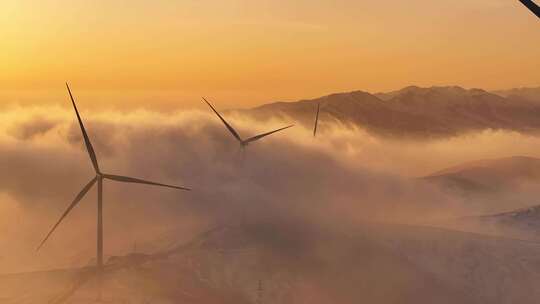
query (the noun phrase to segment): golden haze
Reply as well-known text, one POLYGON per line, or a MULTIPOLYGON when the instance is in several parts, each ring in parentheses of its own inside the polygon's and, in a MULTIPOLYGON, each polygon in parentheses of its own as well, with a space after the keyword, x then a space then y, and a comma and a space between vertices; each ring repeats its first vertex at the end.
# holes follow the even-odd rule
POLYGON ((540 28, 535 17, 516 1, 486 0, 399 1, 389 4, 379 1, 270 1, 266 0, 200 1, 129 1, 5 0, 0 3, 0 103, 64 103, 63 81, 68 80, 73 83, 82 101, 99 106, 109 105, 152 106, 164 108, 200 106, 200 96, 204 95, 216 100, 223 106, 248 106, 275 100, 290 100, 319 96, 327 93, 359 89, 371 91, 392 90, 411 84, 424 85, 457 85, 490 89, 538 85, 540 78, 540 28))

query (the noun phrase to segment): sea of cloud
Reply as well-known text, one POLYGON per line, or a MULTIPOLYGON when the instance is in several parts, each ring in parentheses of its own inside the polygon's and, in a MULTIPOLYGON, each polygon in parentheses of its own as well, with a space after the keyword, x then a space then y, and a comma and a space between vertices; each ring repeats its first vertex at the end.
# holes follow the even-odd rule
MULTIPOLYGON (((317 139, 312 137, 311 131, 299 125, 268 137, 247 147, 245 152, 212 113, 200 111, 186 111, 167 113, 139 110, 130 112, 111 111, 81 112, 102 168, 107 173, 131 176, 193 188, 190 192, 139 185, 105 181, 105 247, 108 254, 128 253, 136 244, 149 244, 172 231, 176 231, 178 240, 186 239, 208 226, 248 222, 289 223, 282 227, 305 226, 329 229, 368 222, 422 223, 467 215, 481 210, 470 208, 466 201, 421 181, 418 177, 466 161, 515 155, 539 156, 540 139, 515 133, 491 131, 432 141, 413 141, 379 138, 357 128, 322 122, 317 139)), ((91 191, 66 219, 41 251, 36 253, 35 248, 78 192, 94 175, 72 109, 53 106, 31 107, 12 106, 0 112, 0 245, 3 249, 0 255, 0 273, 88 264, 93 259, 95 248, 95 190, 91 191)), ((242 136, 248 137, 290 123, 276 119, 262 123, 230 111, 227 116, 242 136)), ((149 245, 147 251, 160 250, 149 245)))

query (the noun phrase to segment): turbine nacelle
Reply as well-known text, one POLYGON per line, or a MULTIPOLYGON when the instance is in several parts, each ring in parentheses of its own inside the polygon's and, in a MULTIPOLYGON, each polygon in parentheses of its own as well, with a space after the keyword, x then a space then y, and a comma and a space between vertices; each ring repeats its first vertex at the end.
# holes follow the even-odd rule
POLYGON ((295 125, 290 125, 285 127, 268 132, 251 137, 247 139, 242 139, 238 133, 221 115, 203 96, 203 99, 206 103, 213 111, 219 118, 232 135, 240 144, 241 148, 243 148, 247 147, 250 143, 254 142, 274 133, 293 127, 295 125))

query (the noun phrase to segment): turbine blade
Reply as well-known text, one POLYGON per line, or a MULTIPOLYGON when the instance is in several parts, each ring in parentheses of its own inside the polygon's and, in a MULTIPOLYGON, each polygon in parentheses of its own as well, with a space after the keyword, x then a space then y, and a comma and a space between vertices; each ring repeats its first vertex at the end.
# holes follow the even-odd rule
POLYGON ((243 141, 243 143, 248 143, 259 140, 260 139, 267 136, 272 134, 286 129, 289 128, 293 127, 295 125, 290 125, 276 130, 261 134, 247 139, 248 140, 243 141))
POLYGON ((220 119, 231 133, 239 142, 242 142, 242 140, 239 135, 234 129, 218 112, 203 96, 203 99, 214 112, 220 119))
POLYGON ((66 83, 66 86, 75 111, 83 136, 86 147, 96 173, 99 173, 99 167, 96 155, 84 126, 81 118, 79 113, 68 83, 66 83))
POLYGON ((524 5, 539 18, 540 18, 540 6, 539 6, 531 0, 520 0, 520 2, 524 5))
POLYGON ((145 184, 149 185, 165 187, 183 190, 190 191, 191 189, 183 187, 158 183, 150 181, 135 178, 123 176, 107 174, 104 174, 103 177, 112 180, 120 182, 132 183, 145 184))
POLYGON ((52 234, 63 220, 70 212, 81 200, 91 188, 95 183, 98 180, 95 176, 80 192, 76 197, 53 227, 40 244, 37 249, 38 250, 42 247, 52 234))
POLYGON ((319 114, 320 110, 320 103, 317 104, 317 109, 315 122, 314 127, 313 135, 315 138, 316 134, 318 125, 319 114))

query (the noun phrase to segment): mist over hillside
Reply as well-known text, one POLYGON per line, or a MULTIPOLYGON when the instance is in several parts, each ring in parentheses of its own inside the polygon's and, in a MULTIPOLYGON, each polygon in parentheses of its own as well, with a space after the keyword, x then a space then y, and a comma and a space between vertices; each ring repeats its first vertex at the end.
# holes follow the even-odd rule
POLYGON ((514 156, 503 158, 478 160, 464 163, 441 170, 424 177, 425 180, 468 192, 487 193, 497 194, 497 192, 501 192, 513 190, 518 193, 528 187, 533 190, 540 180, 540 158, 520 156, 514 156))
MULTIPOLYGON (((262 302, 283 303, 357 303, 359 298, 374 303, 417 303, 426 300, 437 303, 509 303, 517 299, 522 303, 535 303, 539 275, 538 248, 530 231, 517 233, 516 225, 489 224, 491 229, 479 229, 485 216, 496 215, 535 204, 540 137, 508 131, 484 131, 447 138, 415 139, 378 136, 361 128, 351 128, 336 121, 325 121, 325 129, 313 139, 311 127, 299 125, 248 146, 244 152, 214 113, 195 111, 164 114, 141 110, 132 112, 81 112, 104 171, 188 186, 194 190, 187 193, 105 182, 105 245, 106 271, 102 289, 104 298, 113 303, 258 303, 262 302), (477 192, 454 188, 425 176, 453 177, 453 173, 498 191, 477 192)), ((14 107, 0 114, 0 165, 6 169, 0 172, 0 301, 7 303, 94 303, 99 286, 90 266, 95 264, 95 192, 91 192, 62 224, 49 243, 36 254, 36 246, 79 189, 92 175, 91 163, 85 153, 82 138, 71 111, 57 107, 14 107)), ((224 115, 243 137, 258 134, 290 123, 290 119, 277 116, 259 121, 255 115, 228 112, 224 115)), ((378 106, 381 100, 366 93, 357 93, 378 106)))
POLYGON ((540 304, 540 40, 535 0, 288 1, 254 0, 170 1, 0 0, 0 304, 540 304))

